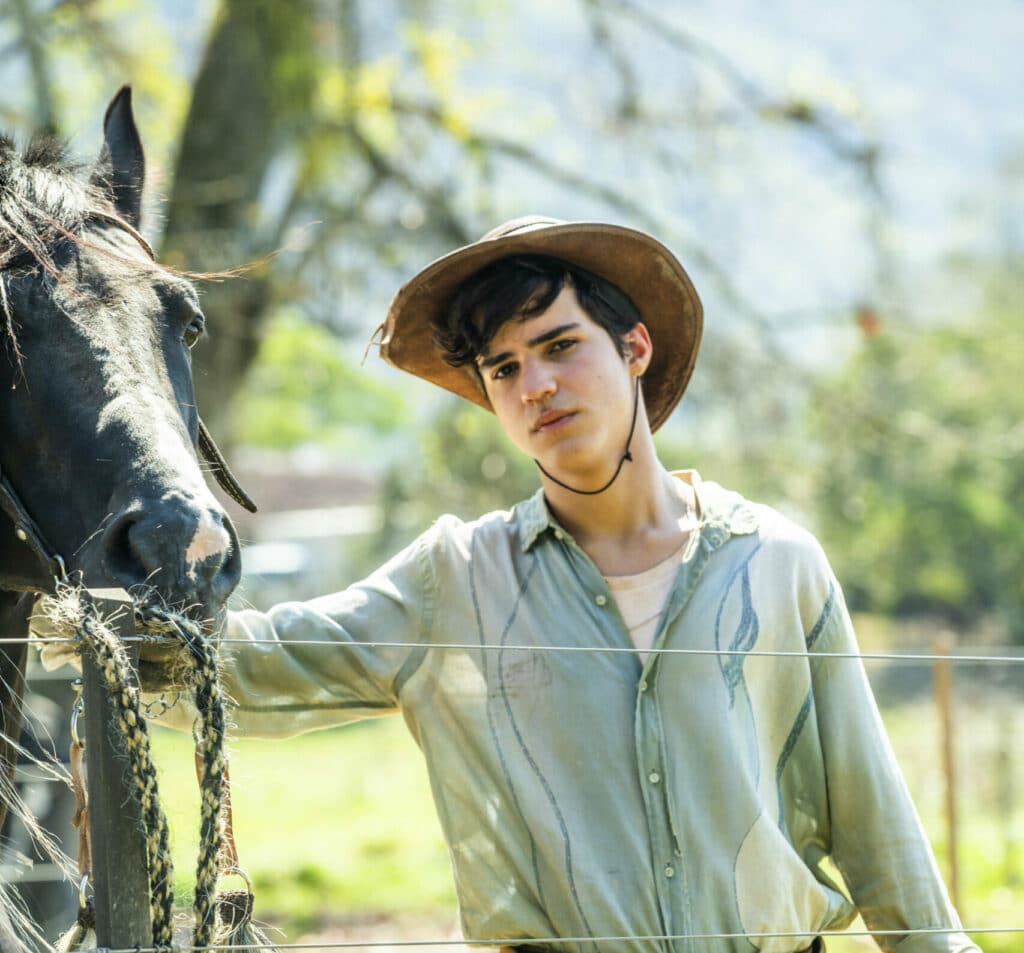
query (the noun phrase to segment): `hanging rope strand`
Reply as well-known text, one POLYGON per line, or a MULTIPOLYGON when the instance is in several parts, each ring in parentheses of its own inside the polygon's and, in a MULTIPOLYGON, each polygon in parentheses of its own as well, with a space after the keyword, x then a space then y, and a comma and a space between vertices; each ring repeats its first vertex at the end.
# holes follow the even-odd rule
MULTIPOLYGON (((218 941, 216 891, 224 842, 223 813, 225 758, 225 715, 218 675, 216 651, 196 623, 168 610, 149 610, 142 621, 184 644, 191 670, 187 678, 195 693, 197 713, 197 751, 200 763, 200 841, 197 861, 194 909, 193 949, 208 950, 218 941)), ((99 617, 91 603, 84 604, 80 619, 80 637, 95 659, 115 709, 118 727, 124 737, 132 782, 140 804, 146 836, 153 942, 156 948, 167 948, 173 943, 173 870, 167 819, 160 802, 155 765, 151 757, 147 723, 140 710, 140 694, 122 641, 99 617)))
POLYGON ((200 793, 200 841, 197 861, 194 906, 195 923, 193 937, 193 947, 205 950, 215 943, 218 924, 216 890, 224 847, 225 749, 225 720, 223 698, 220 687, 216 651, 197 624, 179 614, 164 609, 152 609, 143 613, 143 623, 173 635, 187 648, 192 671, 187 679, 194 690, 197 713, 196 748, 200 793))

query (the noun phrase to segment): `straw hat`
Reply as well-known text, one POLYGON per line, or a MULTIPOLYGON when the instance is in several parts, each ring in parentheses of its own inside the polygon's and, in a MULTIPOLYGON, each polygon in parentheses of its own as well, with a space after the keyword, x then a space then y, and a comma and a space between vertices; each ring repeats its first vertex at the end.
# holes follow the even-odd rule
POLYGON ((702 332, 702 305, 691 281, 674 255, 662 244, 646 233, 625 227, 598 223, 566 222, 550 218, 534 216, 512 220, 487 233, 482 239, 437 259, 400 288, 390 306, 385 322, 376 331, 382 357, 394 366, 432 382, 488 410, 493 410, 471 367, 451 367, 433 341, 433 319, 445 311, 460 286, 476 272, 499 259, 514 255, 537 254, 561 259, 610 281, 631 299, 653 339, 653 357, 643 379, 643 393, 652 432, 666 420, 682 396, 693 370, 702 332))

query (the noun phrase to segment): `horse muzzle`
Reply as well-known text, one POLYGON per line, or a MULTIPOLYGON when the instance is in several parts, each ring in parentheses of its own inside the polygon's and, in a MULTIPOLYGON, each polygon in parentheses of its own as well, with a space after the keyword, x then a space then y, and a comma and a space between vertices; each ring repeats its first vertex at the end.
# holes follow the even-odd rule
POLYGON ((120 510, 105 529, 102 540, 103 565, 108 578, 132 594, 141 605, 158 604, 182 613, 206 626, 219 615, 240 578, 241 565, 237 535, 228 517, 213 499, 173 492, 154 499, 135 499, 120 510))

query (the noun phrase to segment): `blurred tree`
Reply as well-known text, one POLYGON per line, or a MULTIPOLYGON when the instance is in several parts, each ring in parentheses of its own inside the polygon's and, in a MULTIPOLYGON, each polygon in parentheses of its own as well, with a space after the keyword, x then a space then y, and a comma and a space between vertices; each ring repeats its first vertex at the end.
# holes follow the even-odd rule
POLYGON ((533 463, 508 441, 495 417, 452 395, 444 400, 427 427, 419 430, 415 449, 404 461, 389 468, 382 487, 383 525, 375 540, 369 562, 375 564, 391 555, 432 523, 440 513, 450 513, 470 520, 490 511, 507 508, 533 493, 540 486, 533 463))
POLYGON ((401 395, 363 372, 346 357, 337 338, 328 329, 285 312, 275 320, 260 343, 252 373, 247 376, 235 401, 236 418, 231 430, 242 444, 283 450, 304 444, 318 444, 332 450, 361 451, 377 436, 392 432, 409 421, 401 395))
MULTIPOLYGON (((760 304, 747 301, 726 267, 711 254, 705 239, 679 230, 676 215, 637 198, 634 179, 609 176, 600 166, 563 159, 525 124, 494 121, 516 109, 500 78, 471 79, 474 55, 487 59, 487 29, 505 31, 510 9, 485 9, 469 0, 381 3, 358 0, 280 4, 267 0, 223 0, 197 79, 175 169, 164 248, 169 261, 200 271, 228 267, 281 251, 280 257, 250 272, 246 278, 209 287, 206 301, 217 331, 197 357, 199 398, 215 427, 229 427, 229 405, 256 354, 260 337, 280 302, 294 301, 307 316, 343 332, 373 327, 351 302, 383 301, 418 264, 476 236, 503 215, 504 203, 521 212, 521 197, 503 198, 494 191, 502 179, 537 181, 537 194, 562 195, 564 205, 590 205, 663 236, 714 285, 721 297, 773 347, 760 304), (449 27, 471 13, 481 51, 449 27)), ((856 121, 825 103, 765 91, 719 51, 637 5, 580 0, 574 14, 592 27, 593 50, 577 53, 607 61, 622 81, 618 108, 606 109, 601 90, 583 91, 592 106, 574 113, 579 139, 607 136, 644 151, 653 174, 676 182, 680 165, 697 172, 687 137, 665 140, 665 128, 690 128, 704 136, 752 121, 818 140, 836 165, 857 168, 864 200, 877 206, 876 148, 856 121), (620 41, 627 27, 646 39, 672 42, 672 53, 693 60, 692 89, 667 108, 637 67, 637 49, 620 41), (710 120, 706 112, 710 88, 722 88, 735 109, 723 109, 710 120)))
POLYGON ((996 615, 1015 639, 1024 642, 1024 558, 1020 542, 1024 537, 1024 389, 1019 385, 1024 364, 1024 340, 1021 336, 1019 262, 989 280, 990 294, 975 314, 957 324, 937 327, 894 327, 881 316, 846 371, 819 386, 810 407, 819 449, 812 478, 820 530, 854 607, 896 613, 932 613, 959 625, 996 615))
MULTIPOLYGON (((305 55, 311 45, 315 20, 313 2, 301 0, 283 4, 270 0, 223 0, 192 90, 192 101, 182 134, 167 208, 162 255, 167 264, 190 271, 213 272, 263 258, 278 247, 286 221, 266 213, 265 193, 272 164, 293 142, 309 111, 316 81, 315 60, 305 55)), ((197 355, 196 398, 217 427, 224 422, 232 399, 256 353, 264 328, 279 299, 280 285, 269 262, 262 262, 240 279, 213 282, 206 285, 204 307, 216 321, 216 332, 197 355)))
MULTIPOLYGON (((71 95, 68 83, 99 82, 79 61, 89 54, 143 87, 169 116, 156 136, 177 137, 179 114, 186 113, 170 178, 162 256, 174 266, 212 272, 258 261, 245 277, 204 286, 212 338, 196 352, 197 395, 216 434, 230 441, 231 407, 270 322, 284 305, 325 326, 366 337, 399 282, 431 258, 474 237, 503 217, 541 209, 568 217, 608 217, 652 231, 682 256, 728 330, 710 342, 687 405, 703 413, 734 402, 751 444, 763 460, 800 403, 783 383, 789 354, 769 313, 779 295, 751 294, 738 277, 729 209, 749 205, 751 174, 765 175, 767 154, 789 174, 802 169, 801 188, 814 181, 839 201, 867 208, 863 239, 876 252, 884 246, 875 227, 886 206, 877 175, 879 153, 852 92, 836 79, 815 92, 776 77, 775 86, 653 4, 578 0, 552 11, 547 4, 482 4, 475 0, 208 0, 192 6, 195 16, 215 10, 186 111, 178 101, 184 81, 170 68, 160 21, 175 5, 86 0, 50 7, 37 0, 18 0, 17 38, 36 79, 35 109, 45 123, 71 95), (146 32, 125 27, 145 21, 146 32)), ((837 301, 823 314, 838 315, 850 302, 837 301)))

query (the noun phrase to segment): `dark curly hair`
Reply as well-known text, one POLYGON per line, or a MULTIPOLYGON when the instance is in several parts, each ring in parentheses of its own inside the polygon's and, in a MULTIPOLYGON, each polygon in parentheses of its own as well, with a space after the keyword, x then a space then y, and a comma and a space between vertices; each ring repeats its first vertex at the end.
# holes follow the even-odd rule
POLYGON ((520 255, 501 259, 476 272, 458 288, 449 305, 434 322, 434 341, 450 365, 457 367, 469 365, 476 367, 476 359, 485 352, 501 327, 510 320, 525 321, 546 311, 565 287, 573 287, 582 310, 609 334, 621 356, 626 354, 624 336, 642 319, 632 301, 614 285, 594 274, 561 259, 539 255, 520 255))

